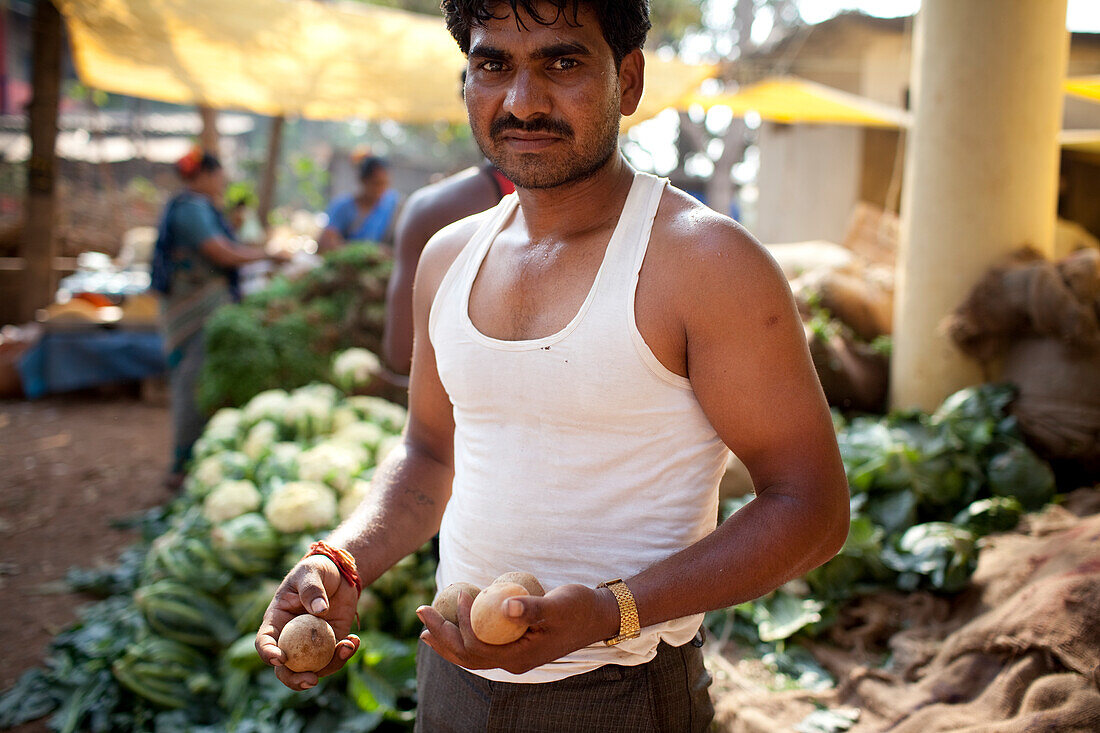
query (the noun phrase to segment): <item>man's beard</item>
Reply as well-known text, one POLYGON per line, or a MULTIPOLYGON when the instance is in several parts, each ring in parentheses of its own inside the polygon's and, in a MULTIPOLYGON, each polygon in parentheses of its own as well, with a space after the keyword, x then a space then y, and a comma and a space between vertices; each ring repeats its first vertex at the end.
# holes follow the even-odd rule
POLYGON ((490 126, 487 141, 475 131, 475 138, 484 155, 517 187, 528 189, 548 189, 586 180, 602 168, 618 150, 619 115, 617 109, 605 115, 600 133, 594 145, 582 150, 570 151, 558 151, 558 156, 549 160, 537 153, 508 153, 502 135, 511 129, 529 132, 546 132, 560 137, 564 147, 575 141, 574 131, 568 123, 551 118, 539 118, 523 121, 510 114, 496 119, 490 126))

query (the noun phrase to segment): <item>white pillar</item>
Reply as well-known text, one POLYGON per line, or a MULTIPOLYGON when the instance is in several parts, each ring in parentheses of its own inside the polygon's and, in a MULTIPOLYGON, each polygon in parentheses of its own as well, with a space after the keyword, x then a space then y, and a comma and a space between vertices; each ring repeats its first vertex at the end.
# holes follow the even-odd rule
POLYGON ((1058 144, 1063 102, 1062 86, 1067 62, 1066 0, 923 0, 916 24, 912 76, 913 123, 907 151, 898 264, 891 385, 891 405, 934 409, 949 393, 982 380, 978 366, 958 352, 940 330, 940 323, 964 298, 990 265, 1020 245, 1029 244, 1046 253, 1052 252, 1056 212, 1058 144))

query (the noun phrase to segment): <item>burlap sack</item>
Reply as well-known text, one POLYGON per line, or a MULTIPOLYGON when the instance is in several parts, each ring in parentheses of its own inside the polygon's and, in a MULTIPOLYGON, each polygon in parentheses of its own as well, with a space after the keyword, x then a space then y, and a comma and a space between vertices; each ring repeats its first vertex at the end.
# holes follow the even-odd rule
POLYGON ((858 706, 863 713, 853 732, 931 733, 941 731, 963 731, 967 733, 1100 732, 1100 689, 1095 678, 1100 644, 1100 515, 1072 522, 1068 528, 1039 536, 1003 535, 985 549, 974 580, 980 613, 945 639, 930 663, 919 672, 919 681, 908 685, 903 679, 876 669, 848 681, 846 704, 858 706))

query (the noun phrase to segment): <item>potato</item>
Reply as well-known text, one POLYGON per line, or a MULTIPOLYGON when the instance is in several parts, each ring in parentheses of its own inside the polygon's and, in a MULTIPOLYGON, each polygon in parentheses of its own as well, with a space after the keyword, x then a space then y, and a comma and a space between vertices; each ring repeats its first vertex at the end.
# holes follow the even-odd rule
POLYGON ((433 608, 448 621, 456 625, 458 624, 458 601, 460 593, 465 592, 473 601, 481 591, 478 587, 470 583, 458 582, 449 585, 441 591, 432 604, 433 608))
POLYGON ((520 638, 529 627, 522 621, 505 616, 502 608, 504 601, 513 596, 530 595, 527 589, 517 583, 494 583, 484 590, 475 598, 471 610, 471 624, 475 636, 484 643, 498 645, 510 643, 520 638))
POLYGON ((331 660, 335 651, 336 641, 334 632, 330 625, 322 619, 307 613, 294 618, 283 627, 278 639, 278 646, 286 656, 285 666, 293 672, 317 671, 325 667, 331 660))
POLYGON ((538 580, 533 574, 521 571, 513 571, 501 575, 494 580, 493 583, 515 583, 524 587, 527 591, 527 595, 537 596, 541 596, 545 595, 544 588, 538 580))

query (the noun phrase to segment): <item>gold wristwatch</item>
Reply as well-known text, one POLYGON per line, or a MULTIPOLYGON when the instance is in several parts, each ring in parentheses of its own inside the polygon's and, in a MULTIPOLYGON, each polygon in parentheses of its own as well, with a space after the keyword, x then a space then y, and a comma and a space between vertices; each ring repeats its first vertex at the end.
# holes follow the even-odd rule
POLYGON ((598 588, 605 587, 611 590, 617 602, 620 613, 620 626, 618 635, 604 641, 605 645, 610 646, 616 645, 623 641, 640 637, 640 624, 636 605, 633 595, 625 583, 619 578, 598 584, 598 588))

